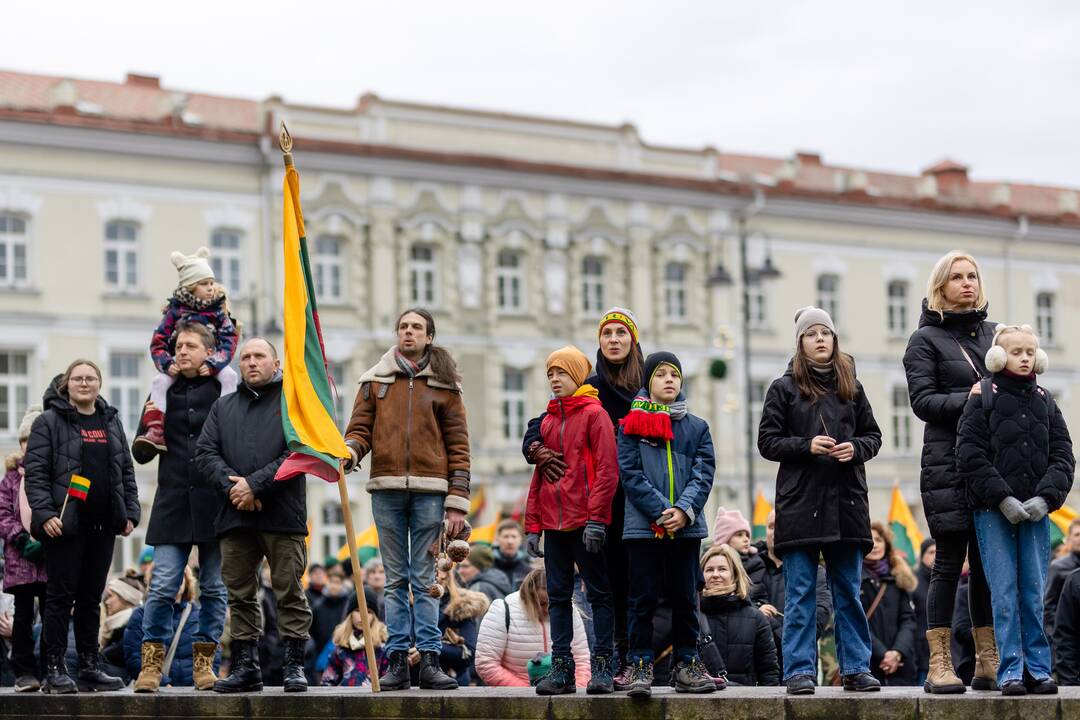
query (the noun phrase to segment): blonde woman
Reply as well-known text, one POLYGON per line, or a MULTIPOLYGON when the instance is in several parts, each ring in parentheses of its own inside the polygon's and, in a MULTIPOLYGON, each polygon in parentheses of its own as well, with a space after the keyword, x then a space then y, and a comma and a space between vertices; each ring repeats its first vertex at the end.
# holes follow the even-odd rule
POLYGON ((983 360, 993 341, 995 324, 987 321, 988 304, 977 260, 962 251, 953 251, 939 259, 931 273, 918 329, 910 337, 904 357, 904 363, 911 405, 916 415, 925 422, 920 483, 924 513, 938 548, 927 596, 927 640, 930 651, 929 667, 924 691, 934 693, 963 693, 964 685, 954 671, 950 649, 952 620, 956 591, 965 557, 970 563, 969 603, 976 650, 976 667, 971 686, 973 690, 995 690, 998 655, 994 639, 990 596, 963 481, 956 470, 955 452, 958 424, 968 397, 980 395, 980 379, 989 376, 983 360))
MULTIPOLYGON (((541 568, 530 572, 523 581, 520 590, 492 603, 481 622, 476 643, 475 666, 477 673, 487 686, 527 687, 541 680, 540 670, 550 665, 551 635, 545 571, 541 568)), ((590 658, 583 622, 576 610, 573 614, 574 630, 571 647, 574 658, 576 686, 585 687, 590 679, 590 658)))

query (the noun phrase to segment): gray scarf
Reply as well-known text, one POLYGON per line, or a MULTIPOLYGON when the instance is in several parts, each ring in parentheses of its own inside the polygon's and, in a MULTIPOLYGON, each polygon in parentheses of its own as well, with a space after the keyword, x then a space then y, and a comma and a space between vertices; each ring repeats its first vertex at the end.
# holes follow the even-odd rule
POLYGON ((678 400, 668 405, 668 410, 672 420, 679 420, 685 417, 688 411, 686 400, 678 400))

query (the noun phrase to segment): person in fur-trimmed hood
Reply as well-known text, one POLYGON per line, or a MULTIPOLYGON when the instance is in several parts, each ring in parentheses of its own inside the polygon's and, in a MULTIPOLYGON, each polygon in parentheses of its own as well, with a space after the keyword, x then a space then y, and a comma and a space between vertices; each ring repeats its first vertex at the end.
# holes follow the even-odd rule
POLYGON ((180 372, 175 356, 175 346, 179 326, 184 322, 198 322, 210 328, 215 343, 209 356, 199 370, 200 375, 218 377, 222 397, 236 391, 240 377, 230 366, 239 341, 239 329, 231 316, 225 288, 216 281, 209 259, 210 251, 201 246, 191 257, 174 250, 170 258, 178 273, 179 281, 176 290, 163 309, 163 317, 153 334, 150 346, 151 358, 160 373, 152 379, 150 401, 144 409, 140 424, 143 431, 133 442, 133 450, 151 453, 167 452, 164 427, 168 392, 180 372))
POLYGON ((440 604, 439 628, 442 632, 442 648, 440 654, 440 664, 443 670, 455 678, 459 686, 465 687, 471 684, 479 625, 491 602, 483 593, 459 587, 455 573, 452 569, 448 572, 438 571, 437 581, 444 589, 440 604))
POLYGON ((388 638, 389 671, 381 678, 381 690, 406 690, 411 686, 408 652, 414 645, 421 654, 420 689, 457 689, 458 683, 439 668, 441 640, 438 624, 438 600, 425 592, 414 593, 410 604, 410 588, 428 588, 435 582, 435 558, 429 551, 444 530, 448 538, 461 534, 469 508, 470 462, 468 427, 457 367, 448 350, 435 344, 435 320, 427 310, 415 308, 404 311, 396 322, 397 344, 362 376, 344 441, 352 456, 344 468, 351 473, 370 452, 372 458, 367 481, 386 574, 385 601, 388 638))
POLYGON ((1035 377, 1047 370, 1048 359, 1030 325, 998 325, 984 363, 994 376, 982 382, 982 392, 968 399, 959 427, 957 446, 957 465, 975 511, 973 521, 991 594, 995 635, 1001 655, 996 678, 1003 695, 1052 694, 1058 691, 1051 674, 1051 654, 1043 623, 1043 599, 1049 559, 1049 513, 1061 507, 1073 484, 1075 461, 1069 432, 1060 410, 1047 390, 1039 386, 1035 377), (1032 680, 1024 682, 1025 668, 1032 680))
POLYGON ((700 629, 697 615, 698 553, 701 540, 709 534, 702 510, 714 484, 715 458, 708 422, 689 413, 682 389, 682 368, 680 360, 670 352, 652 353, 645 361, 645 384, 621 423, 618 442, 619 465, 626 498, 624 533, 629 561, 629 576, 633 578, 629 600, 629 639, 628 665, 633 666, 628 689, 632 697, 650 697, 653 674, 652 620, 662 593, 671 607, 676 689, 681 692, 706 693, 715 691, 717 687, 704 668, 697 647, 700 629))
POLYGON ((915 684, 917 672, 915 649, 915 635, 917 627, 912 596, 919 582, 904 555, 894 549, 892 533, 880 522, 873 522, 871 526, 874 545, 863 561, 861 588, 862 605, 866 612, 872 641, 871 666, 873 674, 884 686, 910 686, 915 684))

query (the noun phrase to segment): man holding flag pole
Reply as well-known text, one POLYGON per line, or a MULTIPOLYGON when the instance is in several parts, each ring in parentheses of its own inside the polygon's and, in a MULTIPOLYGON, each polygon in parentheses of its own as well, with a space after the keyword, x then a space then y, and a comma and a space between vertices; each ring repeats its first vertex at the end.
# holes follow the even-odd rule
MULTIPOLYGON (((338 484, 341 505, 354 576, 362 577, 356 551, 356 540, 342 462, 351 457, 334 420, 334 396, 331 388, 321 333, 300 201, 299 177, 292 158, 292 139, 282 122, 280 146, 284 156, 285 171, 283 194, 284 300, 284 362, 281 397, 282 427, 290 454, 282 462, 273 479, 285 482, 299 475, 310 474, 338 484)), ((369 629, 369 615, 363 592, 358 595, 368 667, 378 667, 369 629)), ((380 692, 379 676, 372 674, 372 691, 380 692)))

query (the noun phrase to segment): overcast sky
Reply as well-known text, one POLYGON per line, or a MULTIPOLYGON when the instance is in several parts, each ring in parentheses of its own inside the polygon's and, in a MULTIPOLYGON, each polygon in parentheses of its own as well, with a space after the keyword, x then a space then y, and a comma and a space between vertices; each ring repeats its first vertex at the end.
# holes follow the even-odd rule
POLYGON ((975 178, 1021 180, 1080 187, 1080 4, 1066 1, 984 2, 737 2, 604 2, 549 0, 542 2, 374 2, 315 0, 291 3, 188 0, 184 3, 110 2, 87 3, 17 0, 4 4, 0 68, 120 81, 129 70, 159 75, 169 88, 262 98, 275 93, 294 101, 350 108, 362 92, 374 91, 383 97, 611 123, 633 121, 646 142, 786 156, 796 149, 820 150, 827 162, 914 173, 946 156, 968 163, 975 178))

